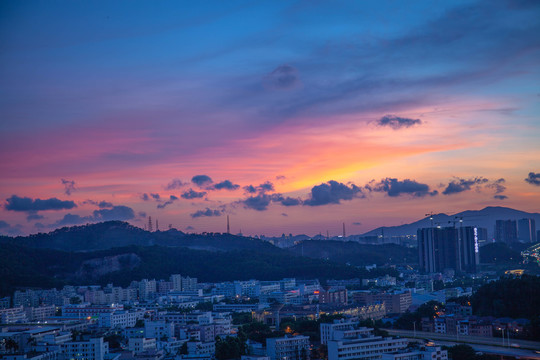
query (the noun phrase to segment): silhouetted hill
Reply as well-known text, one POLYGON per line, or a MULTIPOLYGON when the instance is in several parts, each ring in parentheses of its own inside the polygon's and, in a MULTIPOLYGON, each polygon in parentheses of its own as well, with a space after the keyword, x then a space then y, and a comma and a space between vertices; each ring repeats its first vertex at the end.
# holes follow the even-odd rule
POLYGON ((385 264, 416 264, 418 261, 418 256, 416 248, 408 248, 393 244, 377 245, 366 245, 351 241, 346 242, 338 241, 312 240, 305 241, 287 249, 295 254, 315 258, 328 259, 332 261, 344 263, 349 263, 353 265, 362 266, 372 264, 382 265, 385 264))
POLYGON ((130 246, 97 251, 79 252, 69 252, 47 249, 36 249, 13 244, 3 244, 0 248, 0 296, 11 294, 16 288, 27 287, 38 287, 45 288, 67 284, 106 284, 111 282, 117 285, 127 286, 132 281, 144 278, 167 279, 172 274, 179 273, 185 276, 197 277, 199 281, 210 282, 254 279, 267 280, 274 280, 287 277, 327 279, 331 278, 342 279, 369 276, 366 270, 330 261, 297 256, 285 250, 273 247, 273 251, 269 252, 262 250, 234 250, 223 252, 196 250, 180 247, 146 246, 130 246))
POLYGON ((43 248, 67 251, 90 251, 129 246, 151 246, 155 245, 175 247, 184 247, 212 251, 227 251, 237 249, 246 249, 273 251, 274 247, 270 244, 257 239, 253 239, 229 234, 212 233, 206 234, 186 234, 180 231, 173 229, 166 231, 149 232, 133 226, 126 222, 118 221, 109 221, 100 223, 69 227, 64 227, 48 233, 40 233, 27 236, 9 237, 0 237, 0 243, 10 243, 35 248, 43 248))
MULTIPOLYGON (((452 222, 458 218, 463 217, 463 226, 476 226, 486 228, 490 239, 494 237, 494 229, 496 220, 516 220, 524 218, 530 218, 535 220, 537 224, 540 224, 540 213, 530 213, 505 207, 496 206, 492 206, 479 210, 468 210, 451 215, 442 213, 433 215, 433 221, 435 225, 439 225, 443 227, 448 226, 453 226, 452 222)), ((383 231, 385 236, 392 236, 415 235, 418 228, 431 227, 431 221, 428 216, 413 223, 398 226, 384 227, 379 227, 359 236, 365 236, 380 235, 383 231)))

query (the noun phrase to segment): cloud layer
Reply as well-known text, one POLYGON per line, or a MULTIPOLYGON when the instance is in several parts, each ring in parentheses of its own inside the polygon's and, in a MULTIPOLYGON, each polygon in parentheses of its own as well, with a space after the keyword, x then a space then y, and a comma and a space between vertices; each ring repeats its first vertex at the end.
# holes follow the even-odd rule
POLYGON ((38 198, 34 199, 26 197, 20 197, 16 195, 12 195, 11 197, 6 199, 6 203, 4 206, 5 209, 10 211, 27 212, 32 212, 52 210, 60 210, 71 209, 77 207, 74 201, 66 200, 60 200, 56 198, 42 199, 38 198))

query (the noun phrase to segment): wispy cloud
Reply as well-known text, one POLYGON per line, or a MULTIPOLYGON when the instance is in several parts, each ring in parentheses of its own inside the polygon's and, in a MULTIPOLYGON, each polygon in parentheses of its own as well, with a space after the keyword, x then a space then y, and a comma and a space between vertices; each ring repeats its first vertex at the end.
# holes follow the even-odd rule
POLYGON ((65 194, 69 196, 72 192, 76 190, 75 181, 73 180, 61 179, 61 182, 64 186, 64 190, 65 194))

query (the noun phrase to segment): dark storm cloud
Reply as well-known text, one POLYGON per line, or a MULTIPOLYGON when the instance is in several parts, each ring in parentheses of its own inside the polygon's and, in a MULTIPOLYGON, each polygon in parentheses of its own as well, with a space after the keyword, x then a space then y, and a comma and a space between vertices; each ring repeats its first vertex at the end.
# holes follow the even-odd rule
POLYGON ((253 209, 253 210, 262 211, 267 210, 268 207, 272 201, 272 195, 264 194, 265 193, 260 193, 255 196, 251 196, 245 199, 240 201, 241 204, 243 204, 244 208, 253 209))
POLYGON ((193 183, 200 187, 213 183, 213 180, 207 175, 196 175, 191 178, 192 183, 193 183))
POLYGON ((56 222, 50 225, 49 227, 54 227, 72 225, 78 225, 82 224, 98 222, 103 221, 110 221, 115 220, 126 221, 135 218, 135 212, 129 207, 121 205, 115 206, 109 209, 102 209, 93 211, 92 215, 88 216, 82 216, 75 214, 67 213, 63 218, 56 222))
POLYGON ((289 65, 285 64, 279 66, 269 74, 264 77, 263 80, 265 87, 275 90, 289 90, 294 88, 300 83, 297 69, 289 65))
MULTIPOLYGON (((259 211, 265 211, 271 203, 279 203, 284 206, 297 206, 302 204, 303 202, 301 199, 289 197, 286 197, 279 193, 269 194, 266 193, 267 189, 273 189, 273 185, 268 182, 263 184, 256 188, 255 187, 256 191, 260 191, 256 195, 247 197, 246 199, 241 200, 237 202, 247 209, 251 209, 259 211)), ((244 190, 248 192, 246 188, 249 188, 244 186, 244 190)))
POLYGON ((284 206, 297 206, 302 204, 302 200, 297 198, 288 197, 284 197, 278 201, 284 206))
POLYGON ((93 216, 96 221, 101 221, 120 220, 124 221, 132 219, 136 216, 134 212, 130 207, 120 205, 114 206, 110 209, 102 209, 93 211, 93 216))
POLYGON ((223 189, 228 190, 235 190, 241 187, 239 186, 241 185, 234 184, 229 180, 224 180, 224 181, 217 183, 212 186, 212 189, 219 190, 223 189))
POLYGON ((27 212, 31 212, 51 210, 55 210, 72 209, 78 206, 72 201, 66 201, 60 200, 56 198, 44 199, 33 199, 26 197, 20 197, 16 195, 12 195, 10 198, 6 199, 5 209, 10 211, 27 212))
POLYGON ((403 128, 408 128, 413 126, 422 124, 422 121, 419 119, 413 119, 400 117, 393 115, 386 115, 375 122, 379 126, 386 126, 390 127, 395 130, 403 128))
POLYGON ((376 192, 385 192, 388 196, 392 197, 396 197, 405 194, 411 195, 415 197, 423 197, 427 195, 434 196, 438 194, 438 190, 431 191, 427 184, 420 183, 414 180, 406 179, 401 181, 396 178, 386 178, 377 183, 370 182, 372 183, 366 185, 366 189, 376 192))
POLYGON ((259 193, 271 192, 275 190, 273 183, 269 181, 264 182, 264 183, 257 186, 250 185, 246 186, 243 187, 244 191, 248 193, 254 193, 261 192, 259 193))
POLYGON ((538 186, 540 186, 540 173, 529 172, 528 177, 524 179, 524 180, 530 184, 538 186))
POLYGON ((331 180, 325 183, 315 186, 311 189, 311 197, 303 202, 304 205, 313 206, 317 206, 329 204, 339 204, 341 200, 351 200, 355 197, 365 197, 361 188, 353 184, 348 185, 331 180))
POLYGON ((165 186, 166 191, 167 190, 172 190, 180 188, 188 184, 186 183, 185 183, 179 179, 174 179, 165 186))
POLYGON ((162 209, 171 204, 175 201, 178 200, 178 197, 173 195, 170 195, 169 200, 161 204, 158 204, 157 207, 158 209, 162 209))
POLYGON ((185 199, 190 199, 203 198, 207 193, 203 191, 204 192, 198 192, 190 188, 189 190, 181 194, 181 197, 185 199))
POLYGON ((194 213, 190 214, 192 218, 206 217, 210 217, 221 216, 222 214, 222 212, 218 210, 212 210, 208 208, 204 209, 206 210, 199 210, 194 213))
POLYGON ((442 193, 445 195, 449 195, 458 193, 470 190, 472 186, 477 185, 482 185, 488 182, 489 180, 485 178, 481 177, 477 177, 475 178, 467 179, 457 178, 449 183, 446 188, 442 193))
POLYGON ((76 190, 75 183, 75 181, 73 180, 61 179, 61 182, 64 186, 64 191, 66 195, 71 195, 72 192, 76 190))

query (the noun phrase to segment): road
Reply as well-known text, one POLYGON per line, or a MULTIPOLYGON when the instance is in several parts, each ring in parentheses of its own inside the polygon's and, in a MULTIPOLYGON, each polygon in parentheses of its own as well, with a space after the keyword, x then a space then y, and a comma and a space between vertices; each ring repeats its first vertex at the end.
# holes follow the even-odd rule
MULTIPOLYGON (((533 350, 529 350, 520 348, 506 347, 485 345, 475 344, 467 344, 470 346, 477 352, 481 352, 486 354, 490 354, 506 356, 512 356, 524 360, 540 360, 540 355, 533 350)), ((446 341, 440 341, 438 340, 434 343, 439 346, 443 345, 451 347, 457 344, 456 342, 446 341)))
MULTIPOLYGON (((462 343, 482 345, 487 345, 499 347, 503 348, 502 338, 468 336, 461 336, 442 334, 427 332, 407 330, 385 329, 390 335, 393 335, 410 338, 440 340, 455 343, 462 343)), ((510 344, 514 344, 521 349, 540 350, 540 342, 531 341, 515 339, 510 339, 510 344)), ((505 349, 510 347, 504 345, 505 349)), ((506 345, 506 338, 505 340, 505 345, 506 345)))

